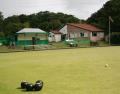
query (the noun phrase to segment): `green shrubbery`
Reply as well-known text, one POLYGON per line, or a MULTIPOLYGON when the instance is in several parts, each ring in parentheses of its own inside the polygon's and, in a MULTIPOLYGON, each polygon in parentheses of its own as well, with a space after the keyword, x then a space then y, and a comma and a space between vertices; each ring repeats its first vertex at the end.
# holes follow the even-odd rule
POLYGON ((112 35, 111 36, 111 44, 120 45, 120 34, 114 34, 112 35))

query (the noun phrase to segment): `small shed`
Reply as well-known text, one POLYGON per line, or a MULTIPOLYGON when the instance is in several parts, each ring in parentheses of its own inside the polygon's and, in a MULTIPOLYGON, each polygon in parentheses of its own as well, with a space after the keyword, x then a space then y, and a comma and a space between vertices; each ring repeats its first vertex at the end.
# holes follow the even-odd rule
POLYGON ((48 44, 48 33, 38 28, 25 28, 17 32, 17 40, 16 45, 35 45, 48 44))
POLYGON ((56 30, 52 30, 54 31, 49 32, 49 42, 60 42, 61 41, 61 37, 62 33, 56 30))

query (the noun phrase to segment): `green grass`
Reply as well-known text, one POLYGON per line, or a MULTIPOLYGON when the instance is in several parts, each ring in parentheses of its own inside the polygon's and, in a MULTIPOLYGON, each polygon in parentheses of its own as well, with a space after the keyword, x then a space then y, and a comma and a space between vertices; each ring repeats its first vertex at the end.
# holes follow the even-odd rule
POLYGON ((10 48, 6 46, 0 46, 0 53, 9 52, 22 51, 24 51, 24 48, 22 47, 10 48))
POLYGON ((54 48, 59 48, 57 49, 62 48, 69 48, 69 46, 64 43, 66 42, 52 42, 51 44, 53 45, 50 45, 54 48))
POLYGON ((12 53, 1 53, 0 56, 0 94, 52 94, 120 94, 120 89, 119 91, 120 85, 120 48, 119 46, 117 47, 112 47, 92 48, 71 49, 65 50, 41 51, 26 52, 12 53), (20 83, 22 80, 26 80, 34 83, 34 82, 39 79, 40 79, 44 81, 44 86, 42 91, 38 92, 25 92, 16 88, 20 87, 20 83), (105 64, 109 64, 109 67, 105 68, 105 64))

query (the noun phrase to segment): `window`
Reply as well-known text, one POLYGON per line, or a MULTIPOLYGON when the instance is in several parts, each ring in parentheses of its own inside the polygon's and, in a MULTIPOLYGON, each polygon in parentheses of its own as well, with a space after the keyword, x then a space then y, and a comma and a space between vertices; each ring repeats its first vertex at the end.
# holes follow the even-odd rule
POLYGON ((81 37, 84 37, 84 33, 82 31, 80 34, 81 37))
POLYGON ((97 33, 96 32, 92 32, 92 36, 96 37, 97 35, 97 33))

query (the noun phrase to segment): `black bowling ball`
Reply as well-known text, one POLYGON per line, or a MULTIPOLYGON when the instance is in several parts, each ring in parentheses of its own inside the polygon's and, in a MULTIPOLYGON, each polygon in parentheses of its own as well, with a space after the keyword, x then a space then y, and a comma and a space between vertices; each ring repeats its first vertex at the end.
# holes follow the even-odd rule
POLYGON ((26 91, 32 91, 34 87, 33 84, 27 84, 26 87, 26 91))
POLYGON ((27 84, 29 83, 25 81, 22 81, 21 84, 21 88, 24 89, 25 89, 27 84))
POLYGON ((43 81, 41 80, 37 80, 36 83, 43 83, 43 81))
POLYGON ((34 90, 36 91, 40 91, 42 89, 43 85, 42 83, 36 83, 34 86, 34 90))

